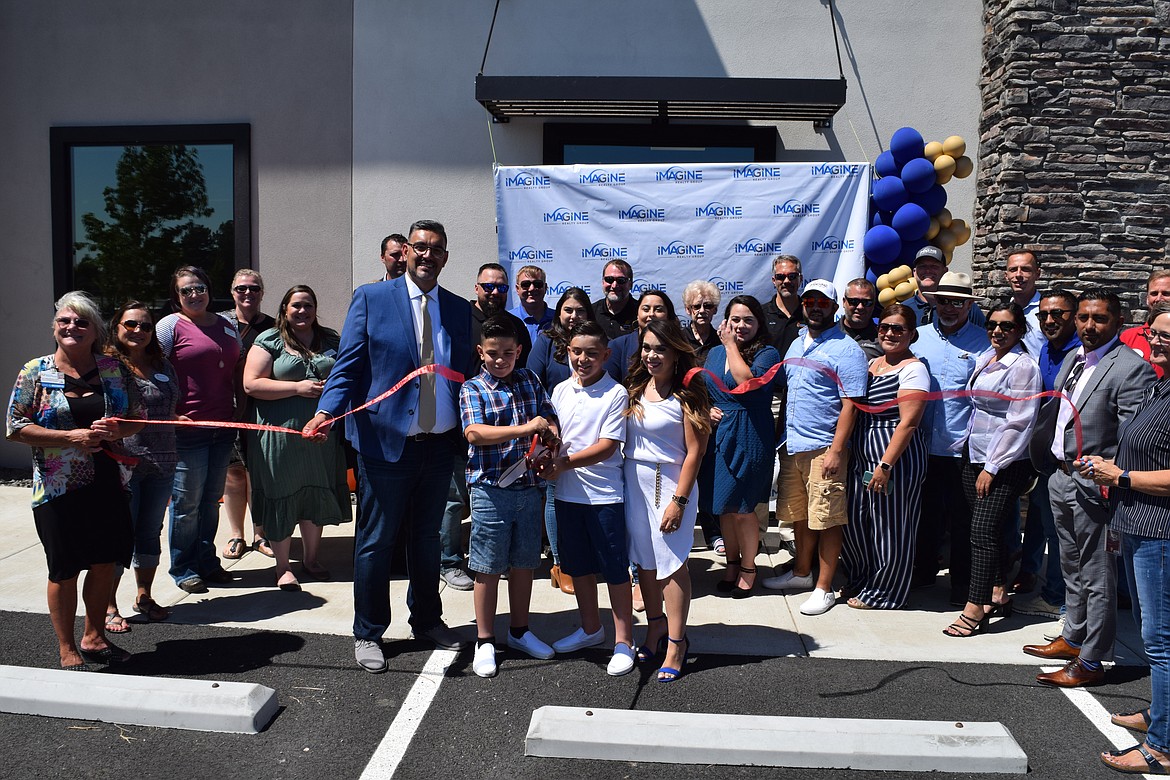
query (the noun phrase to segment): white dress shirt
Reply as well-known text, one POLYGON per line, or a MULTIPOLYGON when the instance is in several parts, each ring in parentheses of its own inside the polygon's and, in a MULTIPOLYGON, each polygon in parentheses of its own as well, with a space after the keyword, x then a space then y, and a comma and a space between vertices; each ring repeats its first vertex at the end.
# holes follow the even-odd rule
MULTIPOLYGON (((416 344, 420 344, 422 335, 422 299, 425 294, 428 299, 427 308, 431 326, 434 361, 437 365, 450 366, 451 350, 450 334, 443 330, 438 292, 439 288, 437 284, 427 293, 423 293, 407 273, 404 277, 410 301, 414 328, 414 336, 416 344)), ((436 418, 433 433, 441 433, 455 428, 459 423, 457 392, 453 395, 445 391, 443 384, 448 380, 436 374, 437 381, 436 418)), ((411 436, 423 432, 418 423, 418 415, 414 414, 407 433, 411 436)))

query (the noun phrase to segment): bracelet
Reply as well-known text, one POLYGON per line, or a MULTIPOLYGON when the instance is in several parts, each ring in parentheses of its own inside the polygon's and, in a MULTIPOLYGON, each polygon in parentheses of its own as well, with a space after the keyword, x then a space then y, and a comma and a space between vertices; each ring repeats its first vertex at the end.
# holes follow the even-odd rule
POLYGON ((689 502, 689 498, 684 496, 678 495, 674 495, 671 497, 671 501, 680 507, 686 507, 689 502))

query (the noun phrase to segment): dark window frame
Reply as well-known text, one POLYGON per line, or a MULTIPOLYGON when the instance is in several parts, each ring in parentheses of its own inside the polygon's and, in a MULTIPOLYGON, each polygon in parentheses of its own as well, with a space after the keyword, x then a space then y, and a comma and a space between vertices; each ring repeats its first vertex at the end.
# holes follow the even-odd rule
POLYGON ((53 278, 55 299, 73 289, 73 234, 71 149, 81 146, 101 146, 230 144, 233 148, 233 211, 234 229, 233 254, 235 269, 252 267, 251 173, 251 125, 246 123, 224 124, 62 126, 49 127, 53 278))
POLYGON ((643 124, 605 123, 569 123, 545 122, 543 130, 543 160, 546 165, 564 165, 564 146, 574 144, 625 146, 664 146, 693 147, 730 146, 749 147, 754 150, 754 159, 743 162, 775 162, 777 158, 778 135, 775 126, 643 124))

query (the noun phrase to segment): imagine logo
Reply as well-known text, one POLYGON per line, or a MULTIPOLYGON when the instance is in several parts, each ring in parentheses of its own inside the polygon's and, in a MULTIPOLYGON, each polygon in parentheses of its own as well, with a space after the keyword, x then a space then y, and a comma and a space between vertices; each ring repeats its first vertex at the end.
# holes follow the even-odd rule
POLYGON ((695 208, 695 218, 702 218, 725 219, 736 219, 743 217, 743 210, 742 206, 733 206, 724 204, 720 202, 709 202, 708 204, 695 208))
POLYGON ((742 242, 736 242, 733 246, 733 253, 737 255, 761 255, 782 254, 781 242, 768 242, 756 237, 752 237, 742 242))
POLYGON ((774 216, 802 217, 820 215, 821 209, 819 202, 803 202, 793 197, 782 204, 774 204, 772 211, 774 216))
POLYGON ((580 184, 589 185, 611 185, 626 184, 625 171, 613 172, 602 169, 594 169, 588 173, 579 175, 579 180, 580 184))
POLYGON ((632 293, 640 294, 647 291, 666 291, 667 287, 665 283, 652 283, 645 280, 635 278, 631 288, 632 293))
POLYGON ((739 294, 744 292, 745 287, 743 280, 729 280, 719 276, 709 277, 708 281, 716 286, 721 293, 730 293, 739 294))
POLYGON ((608 245, 604 243, 598 243, 590 247, 581 249, 581 256, 583 259, 602 258, 619 258, 624 259, 628 257, 628 251, 627 247, 623 247, 608 245))
POLYGON ((511 261, 534 262, 554 260, 554 250, 550 248, 538 250, 530 245, 525 245, 517 249, 508 252, 508 259, 511 261))
POLYGON ((505 178, 505 188, 521 188, 525 189, 534 188, 546 188, 551 186, 551 180, 549 177, 533 173, 529 171, 520 171, 513 175, 505 178))
POLYGON ((574 223, 581 224, 589 222, 589 211, 572 211, 566 208, 562 207, 554 210, 543 215, 543 223, 574 223))
POLYGON ((659 245, 657 249, 657 256, 690 257, 702 257, 705 253, 704 244, 687 244, 681 241, 673 241, 667 245, 659 245))
POLYGON ((756 164, 749 164, 733 170, 733 179, 767 179, 782 178, 781 168, 773 166, 763 166, 756 164))
POLYGON ((844 239, 833 236, 827 236, 819 240, 815 240, 811 242, 811 251, 816 252, 833 252, 838 253, 842 251, 851 250, 855 248, 855 239, 844 239))
POLYGON ((657 208, 641 204, 635 204, 626 209, 620 209, 618 212, 618 220, 623 221, 654 222, 665 221, 667 211, 663 208, 657 208))
POLYGON ((857 175, 861 173, 863 166, 859 164, 825 163, 811 165, 811 175, 816 176, 845 177, 857 175))
POLYGON ((676 183, 691 183, 703 181, 703 171, 700 169, 685 169, 678 166, 673 166, 663 170, 657 171, 655 181, 672 181, 676 183))
POLYGON ((577 287, 583 290, 588 294, 591 294, 591 287, 587 284, 576 284, 568 280, 563 280, 553 284, 549 284, 546 293, 546 297, 553 297, 558 298, 562 295, 569 289, 573 287, 577 287))

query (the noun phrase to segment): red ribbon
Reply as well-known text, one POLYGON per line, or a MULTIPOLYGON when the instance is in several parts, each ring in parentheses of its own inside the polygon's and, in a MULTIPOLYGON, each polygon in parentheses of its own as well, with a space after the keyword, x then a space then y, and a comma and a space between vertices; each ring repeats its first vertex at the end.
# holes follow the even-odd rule
MULTIPOLYGON (((916 391, 882 404, 868 404, 854 401, 854 406, 862 411, 872 414, 883 412, 906 400, 919 400, 930 401, 951 398, 991 398, 1013 402, 1019 402, 1050 397, 1061 398, 1072 407, 1072 422, 1078 460, 1082 456, 1083 436, 1079 414, 1069 398, 1059 391, 1054 390, 1018 397, 987 390, 949 390, 944 391, 916 391)), ((729 390, 717 375, 705 368, 697 367, 690 369, 684 377, 684 385, 688 385, 694 377, 702 373, 708 374, 712 383, 723 392, 735 395, 746 393, 761 388, 770 382, 784 365, 794 365, 813 369, 830 378, 840 389, 844 390, 843 383, 838 374, 827 365, 805 358, 790 358, 773 365, 761 377, 754 377, 729 390)))

